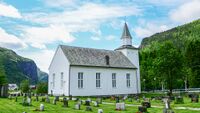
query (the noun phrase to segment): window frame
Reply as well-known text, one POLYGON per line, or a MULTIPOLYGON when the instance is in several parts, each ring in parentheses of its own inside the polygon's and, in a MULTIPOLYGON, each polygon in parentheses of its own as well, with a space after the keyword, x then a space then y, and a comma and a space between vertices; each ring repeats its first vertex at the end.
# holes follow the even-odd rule
POLYGON ((99 73, 96 73, 96 88, 101 88, 101 73, 97 72, 99 73))
POLYGON ((116 82, 116 73, 112 73, 112 88, 116 88, 117 83, 116 82))
POLYGON ((78 87, 79 89, 83 89, 83 72, 78 72, 78 87))
POLYGON ((131 87, 130 80, 130 73, 126 73, 126 85, 129 89, 131 87))

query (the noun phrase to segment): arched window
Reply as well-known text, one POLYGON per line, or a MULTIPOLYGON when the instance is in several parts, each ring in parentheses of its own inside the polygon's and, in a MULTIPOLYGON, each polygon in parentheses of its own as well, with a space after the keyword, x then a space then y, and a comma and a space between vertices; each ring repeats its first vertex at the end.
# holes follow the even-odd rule
POLYGON ((107 65, 111 64, 109 62, 109 56, 107 55, 105 56, 106 64, 107 65))

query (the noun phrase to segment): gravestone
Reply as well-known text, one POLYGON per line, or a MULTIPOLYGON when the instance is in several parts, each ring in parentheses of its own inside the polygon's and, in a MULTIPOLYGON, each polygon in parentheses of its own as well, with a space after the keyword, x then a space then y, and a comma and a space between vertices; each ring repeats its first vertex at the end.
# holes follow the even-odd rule
POLYGON ((48 95, 46 95, 46 102, 49 103, 50 103, 50 100, 48 95))
POLYGON ((42 104, 40 104, 40 111, 44 111, 44 105, 42 104))
POLYGON ((86 106, 90 106, 90 101, 86 100, 85 103, 86 106))
POLYGON ((128 98, 128 101, 131 102, 132 102, 132 98, 128 98))
POLYGON ((98 113, 103 113, 103 110, 102 109, 98 109, 98 113))
POLYGON ((8 85, 7 84, 5 85, 0 85, 0 97, 8 97, 8 85))
POLYGON ((53 99, 53 104, 56 105, 56 98, 53 99))
POLYGON ((69 100, 72 100, 72 95, 69 95, 69 100))
POLYGON ((95 102, 93 102, 95 107, 99 107, 99 105, 97 101, 95 102))
POLYGON ((28 96, 27 101, 28 105, 31 106, 31 98, 29 97, 28 96))
POLYGON ((183 104, 184 102, 183 97, 182 96, 178 96, 177 98, 176 96, 175 103, 178 104, 183 104))
POLYGON ((116 103, 116 110, 125 110, 125 103, 116 103))
POLYGON ((55 100, 58 101, 59 101, 59 96, 55 96, 55 100))
POLYGON ((117 103, 121 102, 120 101, 119 97, 117 97, 115 98, 116 102, 117 103))
POLYGON ((99 103, 97 104, 102 104, 102 98, 98 98, 95 100, 99 103))
POLYGON ((80 110, 80 106, 81 106, 79 103, 75 105, 75 109, 77 110, 80 110))
POLYGON ((44 102, 46 101, 44 100, 46 100, 43 96, 41 101, 44 102))
POLYGON ((146 106, 139 106, 138 109, 139 113, 143 113, 148 111, 147 110, 146 106))
POLYGON ((63 107, 68 107, 68 101, 65 96, 63 99, 63 107))
POLYGON ((151 103, 146 101, 144 101, 143 103, 142 101, 142 106, 146 106, 146 108, 150 108, 151 107, 151 103))
POLYGON ((193 94, 191 97, 191 102, 198 103, 199 101, 199 95, 197 94, 193 94))
POLYGON ((91 106, 86 106, 86 111, 92 111, 92 110, 91 106))

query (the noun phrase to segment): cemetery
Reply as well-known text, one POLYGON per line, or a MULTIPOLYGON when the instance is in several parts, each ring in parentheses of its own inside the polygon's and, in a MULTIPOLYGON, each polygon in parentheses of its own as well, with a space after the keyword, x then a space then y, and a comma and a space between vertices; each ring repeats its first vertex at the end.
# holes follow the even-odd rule
POLYGON ((84 112, 93 113, 199 113, 200 111, 200 103, 198 103, 199 94, 195 93, 196 94, 175 94, 173 95, 175 99, 174 100, 170 98, 164 94, 152 93, 149 93, 145 94, 141 94, 137 96, 136 95, 128 96, 122 96, 100 97, 77 97, 53 96, 45 95, 41 96, 35 95, 29 95, 17 96, 9 95, 8 98, 0 98, 0 113, 24 113, 22 112, 31 113, 35 113, 39 112, 46 113, 56 113, 54 112, 63 113, 86 113, 84 112))

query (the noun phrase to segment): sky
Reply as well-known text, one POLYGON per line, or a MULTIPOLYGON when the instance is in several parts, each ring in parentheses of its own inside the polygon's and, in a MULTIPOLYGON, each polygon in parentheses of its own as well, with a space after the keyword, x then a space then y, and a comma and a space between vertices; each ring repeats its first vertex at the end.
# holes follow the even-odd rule
POLYGON ((133 46, 139 46, 143 38, 148 37, 159 32, 165 31, 176 26, 190 22, 200 17, 200 0, 0 0, 0 46, 14 50, 17 54, 34 60, 39 68, 48 73, 48 68, 57 47, 61 44, 73 46, 85 47, 103 49, 113 50, 121 45, 121 40, 120 40, 125 20, 128 25, 130 31, 133 38, 133 46))

